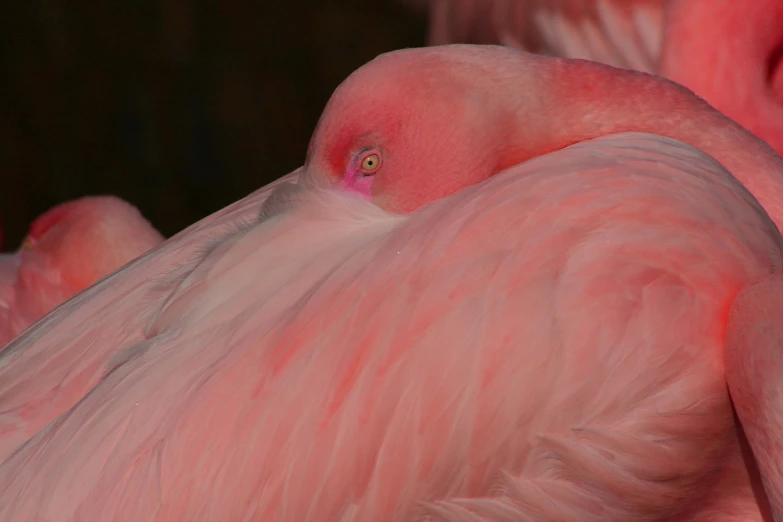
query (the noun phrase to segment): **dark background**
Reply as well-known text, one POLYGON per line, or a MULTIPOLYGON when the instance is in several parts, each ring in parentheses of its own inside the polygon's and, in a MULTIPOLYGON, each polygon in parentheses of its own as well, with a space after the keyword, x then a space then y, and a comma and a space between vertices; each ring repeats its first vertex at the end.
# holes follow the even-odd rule
POLYGON ((0 8, 0 219, 6 239, 6 249, 16 248, 34 218, 56 204, 86 195, 113 194, 132 202, 166 237, 301 165, 312 130, 331 92, 350 72, 384 51, 426 44, 426 16, 398 0, 136 0, 125 2, 27 0, 3 2, 0 8))

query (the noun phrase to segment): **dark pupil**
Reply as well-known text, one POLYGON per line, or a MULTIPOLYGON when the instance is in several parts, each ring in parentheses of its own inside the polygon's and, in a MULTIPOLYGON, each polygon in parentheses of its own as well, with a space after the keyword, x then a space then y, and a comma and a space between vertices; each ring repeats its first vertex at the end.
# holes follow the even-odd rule
POLYGON ((370 159, 368 159, 368 166, 371 167, 374 165, 374 160, 370 159))

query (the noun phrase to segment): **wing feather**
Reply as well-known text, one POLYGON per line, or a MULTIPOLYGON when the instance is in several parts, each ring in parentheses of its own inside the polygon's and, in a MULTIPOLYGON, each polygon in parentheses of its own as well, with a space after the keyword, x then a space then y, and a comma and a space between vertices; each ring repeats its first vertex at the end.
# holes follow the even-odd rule
MULTIPOLYGON (((115 278, 127 294, 107 300, 98 288, 80 299, 91 312, 106 310, 89 323, 106 328, 121 315, 132 332, 117 338, 91 328, 95 361, 107 359, 106 352, 126 354, 87 394, 20 448, 0 468, 0 517, 4 520, 206 520, 447 520, 668 520, 683 507, 703 502, 709 478, 721 473, 736 440, 720 359, 725 309, 741 284, 781 268, 781 237, 754 198, 714 160, 676 141, 648 135, 624 134, 582 143, 521 165, 404 217, 387 214, 362 199, 326 190, 309 189, 281 213, 220 241, 160 300, 130 284, 140 276, 130 267, 115 278)), ((75 350, 80 340, 63 341, 52 318, 30 331, 25 349, 75 350)), ((173 262, 179 243, 171 242, 148 257, 173 262)), ((62 311, 58 323, 75 325, 80 308, 62 311)), ((724 493, 731 498, 753 494, 742 484, 724 493)))

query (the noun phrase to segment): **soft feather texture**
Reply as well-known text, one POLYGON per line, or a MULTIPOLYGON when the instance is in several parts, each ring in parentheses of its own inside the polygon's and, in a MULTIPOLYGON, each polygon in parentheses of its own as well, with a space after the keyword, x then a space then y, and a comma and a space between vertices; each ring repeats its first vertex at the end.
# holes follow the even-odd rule
POLYGON ((356 197, 318 188, 293 192, 295 201, 258 221, 258 210, 270 191, 262 191, 197 224, 70 301, 15 340, 0 356, 3 464, 0 468, 0 519, 19 521, 157 521, 190 520, 364 521, 761 520, 739 452, 723 375, 721 350, 726 312, 733 296, 748 281, 783 270, 781 235, 755 199, 713 159, 679 142, 651 135, 622 134, 581 143, 527 162, 401 218, 356 197))
POLYGON ((429 4, 429 45, 440 45, 452 43, 501 44, 536 53, 594 60, 618 67, 630 68, 651 73, 657 71, 660 58, 663 27, 663 12, 666 0, 407 0, 413 4, 429 4))
POLYGON ((704 98, 726 115, 734 119, 766 141, 779 153, 783 155, 783 0, 711 0, 708 5, 700 0, 670 0, 665 27, 665 44, 662 49, 660 74, 685 85, 704 98))
POLYGON ((496 43, 542 54, 593 60, 615 66, 662 75, 684 85, 769 143, 779 154, 783 152, 783 0, 429 0, 409 0, 413 3, 430 4, 429 44, 434 45, 453 43, 496 43))
POLYGON ((74 405, 103 378, 109 366, 107 361, 116 355, 121 347, 105 349, 120 339, 130 344, 144 339, 144 326, 150 319, 151 293, 167 275, 181 266, 190 266, 222 238, 257 220, 260 205, 279 184, 298 180, 299 171, 295 171, 236 203, 189 227, 167 241, 165 250, 158 246, 131 262, 118 273, 109 276, 62 304, 56 312, 40 319, 33 328, 21 333, 0 352, 0 434, 0 460, 4 460, 30 437, 74 405), (63 339, 67 339, 68 345, 60 344, 63 339))
POLYGON ((370 201, 387 210, 404 213, 490 177, 511 166, 580 141, 618 132, 650 132, 682 141, 716 158, 752 191, 776 222, 783 227, 783 160, 769 146, 680 85, 657 76, 614 68, 591 61, 555 59, 500 46, 451 45, 433 48, 399 50, 379 56, 353 73, 335 90, 312 136, 302 176, 318 185, 348 180, 350 164, 361 150, 379 150, 383 156, 383 166, 370 177, 370 201))
POLYGON ((0 349, 23 330, 69 298, 163 241, 162 237, 135 207, 120 199, 108 196, 82 198, 55 206, 34 221, 22 247, 16 253, 0 255, 0 349))
POLYGON ((780 348, 783 337, 780 326, 783 315, 783 278, 778 274, 772 274, 753 283, 742 290, 733 303, 727 328, 725 355, 726 377, 732 400, 761 472, 761 477, 776 521, 783 519, 783 390, 781 386, 783 371, 783 355, 780 348))

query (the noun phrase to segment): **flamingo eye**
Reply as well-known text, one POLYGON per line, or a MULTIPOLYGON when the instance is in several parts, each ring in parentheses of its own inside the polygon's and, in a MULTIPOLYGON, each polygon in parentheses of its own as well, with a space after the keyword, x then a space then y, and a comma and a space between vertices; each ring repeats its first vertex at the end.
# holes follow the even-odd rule
POLYGON ((364 157, 360 165, 361 172, 365 175, 371 175, 378 171, 381 165, 381 159, 379 153, 374 152, 364 157))

